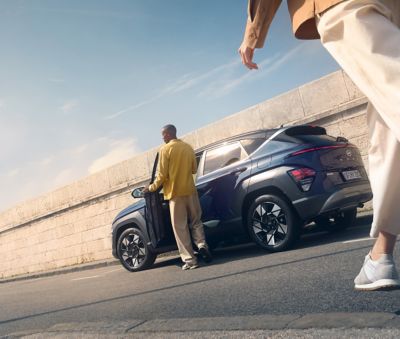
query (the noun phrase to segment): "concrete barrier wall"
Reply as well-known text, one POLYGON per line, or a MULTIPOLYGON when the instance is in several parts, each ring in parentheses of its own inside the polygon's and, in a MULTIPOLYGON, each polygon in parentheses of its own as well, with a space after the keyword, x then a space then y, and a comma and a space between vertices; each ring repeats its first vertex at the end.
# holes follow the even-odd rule
MULTIPOLYGON (((133 187, 139 186, 148 180, 157 149, 153 149, 123 162, 42 196, 20 204, 0 214, 0 278, 55 269, 76 264, 112 258, 111 249, 111 221, 118 212, 132 202, 130 194, 133 187)), ((248 131, 293 124, 310 123, 325 126, 331 135, 346 137, 360 148, 364 160, 367 166, 368 135, 365 113, 367 102, 363 95, 341 70, 327 76, 223 119, 185 135, 183 139, 188 142, 196 149, 225 137, 248 131)))

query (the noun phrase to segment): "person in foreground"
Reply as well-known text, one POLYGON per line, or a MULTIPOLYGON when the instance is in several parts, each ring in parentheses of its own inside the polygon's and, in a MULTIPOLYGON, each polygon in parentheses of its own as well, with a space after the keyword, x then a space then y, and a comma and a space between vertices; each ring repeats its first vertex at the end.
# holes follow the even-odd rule
POLYGON ((166 125, 162 130, 162 135, 165 145, 161 147, 159 152, 160 160, 158 173, 155 180, 151 185, 144 189, 144 192, 156 192, 162 185, 163 189, 164 198, 169 201, 169 205, 172 225, 179 252, 184 265, 182 267, 183 270, 194 269, 198 267, 198 263, 192 245, 192 238, 199 251, 199 253, 205 262, 210 262, 212 258, 205 239, 204 229, 201 220, 201 209, 197 191, 194 182, 193 176, 197 171, 197 165, 194 151, 190 145, 177 138, 177 131, 175 126, 171 125, 166 125), (187 224, 189 219, 190 225, 187 224))
MULTIPOLYGON (((399 206, 400 188, 400 177, 398 173, 400 163, 400 0, 288 0, 288 8, 290 12, 295 36, 300 39, 320 39, 323 45, 369 100, 367 111, 370 141, 369 158, 369 172, 373 195, 373 203, 374 215, 370 235, 377 238, 370 252, 366 257, 360 272, 354 281, 356 290, 380 290, 400 287, 400 282, 393 258, 393 254, 397 236, 400 232, 400 210, 399 206)), ((254 48, 262 48, 270 25, 282 0, 249 0, 248 17, 244 38, 239 50, 242 61, 250 70, 259 68, 253 60, 254 48)))

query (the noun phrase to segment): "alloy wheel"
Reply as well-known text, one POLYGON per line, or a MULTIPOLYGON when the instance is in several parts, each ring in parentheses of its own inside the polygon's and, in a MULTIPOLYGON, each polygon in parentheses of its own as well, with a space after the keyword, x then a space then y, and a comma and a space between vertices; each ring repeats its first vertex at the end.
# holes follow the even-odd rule
POLYGON ((257 238, 267 246, 279 246, 285 239, 287 235, 288 231, 287 219, 285 214, 281 207, 277 204, 272 202, 263 202, 256 206, 253 213, 252 218, 252 225, 253 231, 257 238))
POLYGON ((120 248, 121 258, 125 263, 133 269, 138 268, 146 258, 146 248, 142 239, 137 234, 133 233, 128 233, 122 240, 120 244, 120 248))

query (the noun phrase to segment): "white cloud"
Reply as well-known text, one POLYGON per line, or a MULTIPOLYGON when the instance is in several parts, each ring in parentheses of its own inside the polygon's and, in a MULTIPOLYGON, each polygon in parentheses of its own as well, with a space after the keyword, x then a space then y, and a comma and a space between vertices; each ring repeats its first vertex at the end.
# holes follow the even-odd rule
POLYGON ((42 166, 44 167, 49 165, 53 162, 54 158, 53 156, 50 156, 46 157, 36 162, 37 165, 42 166))
POLYGON ((135 139, 127 138, 128 139, 117 140, 113 140, 110 144, 109 150, 107 153, 96 159, 92 162, 88 169, 88 173, 92 174, 99 171, 111 166, 117 163, 127 159, 135 155, 140 151, 136 144, 135 139))
POLYGON ((149 104, 156 101, 158 99, 164 95, 158 94, 160 95, 157 95, 151 99, 147 100, 144 101, 125 108, 117 112, 107 116, 102 119, 107 120, 108 120, 116 118, 130 111, 132 111, 136 110, 136 109, 149 104))
POLYGON ((152 103, 165 96, 179 93, 188 90, 197 86, 203 86, 204 88, 199 94, 199 96, 216 97, 220 97, 228 94, 234 89, 246 82, 255 80, 270 74, 292 59, 296 54, 306 49, 307 45, 303 43, 298 45, 284 55, 278 54, 267 58, 259 62, 259 71, 246 72, 243 76, 237 77, 236 73, 243 65, 238 57, 231 61, 216 67, 202 74, 187 74, 161 89, 158 94, 154 95, 152 98, 132 105, 118 111, 103 118, 104 120, 108 120, 116 118, 128 112, 133 111, 139 108, 152 103))
POLYGON ((226 64, 221 65, 210 70, 202 74, 197 75, 193 74, 188 74, 184 75, 180 78, 174 82, 161 89, 159 93, 152 97, 151 99, 145 100, 141 102, 127 107, 115 113, 109 115, 103 118, 104 120, 108 120, 116 118, 128 112, 133 111, 139 108, 152 103, 156 101, 161 98, 171 94, 175 94, 189 89, 198 86, 212 78, 217 74, 227 72, 231 69, 235 68, 240 64, 240 60, 235 60, 230 62, 226 64))
POLYGON ((79 105, 79 101, 76 99, 71 99, 73 100, 69 100, 63 104, 60 108, 64 113, 68 113, 69 112, 75 108, 79 105))
POLYGON ((10 178, 16 177, 18 174, 19 176, 19 174, 21 170, 20 168, 16 168, 11 170, 7 173, 7 176, 10 178))
POLYGON ((76 176, 76 174, 73 168, 68 168, 61 170, 55 177, 53 181, 53 185, 51 186, 55 187, 53 188, 62 186, 72 182, 73 180, 77 179, 76 176))
POLYGON ((237 78, 233 77, 227 77, 223 79, 219 79, 210 83, 203 91, 199 93, 200 96, 215 97, 220 97, 229 94, 233 90, 241 85, 246 82, 257 80, 270 74, 278 69, 282 66, 289 61, 300 52, 306 48, 306 44, 300 44, 282 56, 282 55, 278 53, 272 57, 266 58, 258 63, 259 69, 258 71, 248 71, 243 75, 237 78))
POLYGON ((0 196, 0 210, 7 208, 21 201, 26 200, 53 190, 61 186, 65 186, 90 174, 106 168, 131 157, 142 151, 139 148, 135 139, 131 138, 120 139, 103 136, 84 144, 67 149, 60 150, 54 154, 49 154, 41 159, 27 162, 24 166, 12 169, 3 166, 3 171, 0 172, 0 186, 3 192, 8 192, 0 196))

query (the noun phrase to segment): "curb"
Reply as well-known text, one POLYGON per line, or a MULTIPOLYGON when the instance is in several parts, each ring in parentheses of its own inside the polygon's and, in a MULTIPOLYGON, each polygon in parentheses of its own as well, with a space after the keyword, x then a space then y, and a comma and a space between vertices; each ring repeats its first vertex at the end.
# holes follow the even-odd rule
POLYGON ((302 330, 336 330, 341 331, 359 329, 392 330, 400 334, 400 317, 392 313, 322 313, 299 315, 270 315, 272 314, 249 316, 217 317, 197 318, 182 318, 146 320, 133 319, 124 321, 104 322, 70 323, 63 323, 54 325, 46 329, 31 331, 18 332, 6 335, 0 338, 17 338, 25 336, 34 335, 38 338, 44 335, 55 336, 66 335, 70 337, 86 334, 117 335, 129 335, 144 334, 148 335, 164 333, 170 334, 184 334, 204 332, 239 331, 245 331, 249 333, 257 331, 279 331, 302 330))

